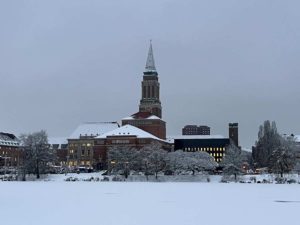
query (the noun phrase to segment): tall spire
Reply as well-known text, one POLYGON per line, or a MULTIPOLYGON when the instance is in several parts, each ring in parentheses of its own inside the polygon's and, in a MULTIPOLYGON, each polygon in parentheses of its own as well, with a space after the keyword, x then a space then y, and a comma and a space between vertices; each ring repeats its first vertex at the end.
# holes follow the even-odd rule
POLYGON ((150 40, 150 46, 149 48, 148 55, 146 63, 146 68, 145 66, 146 72, 156 72, 155 63, 153 53, 152 44, 152 40, 150 40))

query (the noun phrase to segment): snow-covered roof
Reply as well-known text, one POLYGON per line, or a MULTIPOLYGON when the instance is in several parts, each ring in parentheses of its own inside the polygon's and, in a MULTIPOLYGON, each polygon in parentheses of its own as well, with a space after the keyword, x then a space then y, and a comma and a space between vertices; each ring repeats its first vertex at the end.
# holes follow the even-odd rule
POLYGON ((180 139, 225 139, 225 137, 221 135, 179 135, 177 136, 173 136, 167 137, 167 142, 172 143, 174 143, 174 140, 177 139, 177 140, 180 139))
POLYGON ((151 119, 160 120, 162 119, 153 114, 149 112, 138 112, 130 116, 124 118, 121 120, 127 120, 142 119, 151 119))
POLYGON ((0 132, 0 146, 19 146, 20 144, 19 140, 15 137, 15 135, 8 133, 6 133, 0 132))
POLYGON ((68 139, 77 139, 81 137, 82 136, 90 136, 94 137, 98 136, 115 129, 119 127, 118 123, 116 122, 87 122, 89 123, 84 123, 78 126, 76 130, 72 133, 68 139))
POLYGON ((221 139, 225 137, 221 135, 180 135, 178 136, 174 136, 169 138, 178 139, 221 139))
POLYGON ((295 135, 294 137, 296 142, 300 142, 300 135, 295 135))
POLYGON ((135 136, 138 138, 149 138, 164 141, 153 135, 145 131, 131 125, 126 125, 113 130, 108 132, 95 138, 106 138, 109 136, 135 136))
POLYGON ((127 117, 121 119, 123 120, 131 120, 135 119, 131 116, 127 117))
POLYGON ((154 115, 151 115, 151 116, 146 119, 160 119, 160 118, 154 115))
POLYGON ((55 144, 60 146, 66 144, 68 144, 67 138, 65 137, 48 137, 48 143, 51 145, 55 145, 55 144))

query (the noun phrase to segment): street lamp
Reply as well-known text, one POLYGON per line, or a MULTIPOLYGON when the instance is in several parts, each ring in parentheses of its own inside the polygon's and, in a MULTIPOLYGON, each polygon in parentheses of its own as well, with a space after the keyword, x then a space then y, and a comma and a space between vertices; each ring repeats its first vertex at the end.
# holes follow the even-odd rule
POLYGON ((109 163, 110 166, 109 171, 109 175, 113 169, 113 168, 116 163, 116 162, 112 160, 111 162, 110 160, 110 165, 109 163))
POLYGON ((124 172, 126 180, 127 179, 129 174, 128 167, 129 162, 127 160, 125 163, 125 171, 124 172))

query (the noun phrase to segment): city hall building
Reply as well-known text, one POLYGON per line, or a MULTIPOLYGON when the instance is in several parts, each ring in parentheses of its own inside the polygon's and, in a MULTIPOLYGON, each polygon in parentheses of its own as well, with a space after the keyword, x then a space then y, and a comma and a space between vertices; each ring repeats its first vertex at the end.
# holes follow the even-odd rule
POLYGON ((152 46, 151 41, 149 49, 145 68, 145 72, 143 74, 143 80, 141 84, 141 92, 142 94, 139 106, 139 111, 136 113, 128 117, 122 119, 122 126, 127 125, 131 125, 141 129, 161 139, 166 140, 166 122, 162 120, 162 108, 160 98, 160 84, 158 80, 158 74, 155 65, 152 46))

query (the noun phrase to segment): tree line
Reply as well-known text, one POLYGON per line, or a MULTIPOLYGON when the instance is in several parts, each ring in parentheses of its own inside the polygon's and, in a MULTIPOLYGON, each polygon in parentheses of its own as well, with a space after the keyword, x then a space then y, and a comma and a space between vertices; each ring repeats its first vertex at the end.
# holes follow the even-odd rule
MULTIPOLYGON (((108 150, 107 156, 108 166, 108 172, 113 173, 122 173, 127 177, 130 171, 134 171, 141 172, 147 176, 151 174, 157 176, 160 171, 166 174, 173 174, 185 172, 189 172, 192 174, 203 171, 212 171, 221 166, 224 173, 233 174, 236 176, 242 172, 241 169, 245 162, 252 168, 265 168, 271 173, 276 173, 282 175, 288 173, 292 170, 300 169, 300 164, 295 155, 299 149, 296 145, 294 138, 291 136, 286 137, 279 134, 275 122, 271 122, 267 120, 259 127, 258 138, 251 153, 243 151, 232 143, 227 147, 222 161, 218 165, 214 160, 214 158, 205 152, 186 152, 179 150, 172 152, 168 152, 164 150, 159 142, 154 142, 139 149, 121 145, 112 147, 108 150)), ((22 175, 22 179, 25 180, 27 174, 35 174, 38 179, 41 174, 49 172, 49 166, 54 165, 56 158, 56 154, 49 144, 46 131, 42 131, 21 135, 20 138, 23 154, 23 161, 17 174, 22 175)))

